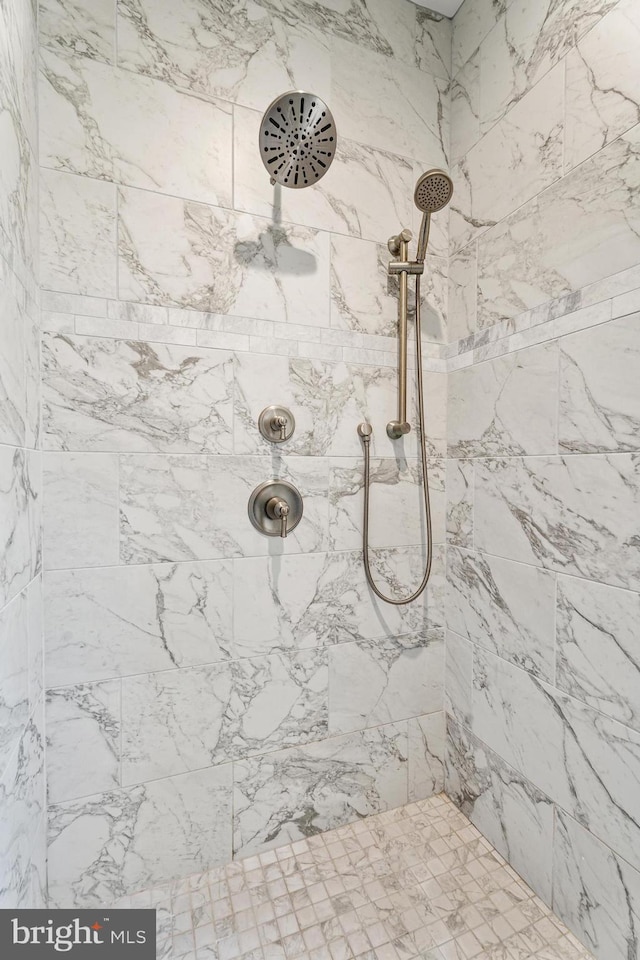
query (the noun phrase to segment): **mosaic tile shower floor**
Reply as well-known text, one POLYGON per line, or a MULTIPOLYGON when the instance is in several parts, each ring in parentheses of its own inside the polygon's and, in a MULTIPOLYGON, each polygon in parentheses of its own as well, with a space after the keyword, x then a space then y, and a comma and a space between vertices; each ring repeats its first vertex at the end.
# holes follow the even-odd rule
POLYGON ((442 794, 182 880, 126 897, 115 906, 157 907, 158 913, 158 958, 169 960, 407 960, 592 960, 590 955, 456 807, 442 794))

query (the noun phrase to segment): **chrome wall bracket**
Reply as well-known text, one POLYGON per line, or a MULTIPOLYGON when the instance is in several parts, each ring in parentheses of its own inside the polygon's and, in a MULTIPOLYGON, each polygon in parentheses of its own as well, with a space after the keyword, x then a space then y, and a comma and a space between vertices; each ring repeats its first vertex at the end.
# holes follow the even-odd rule
POLYGON ((255 488, 251 495, 248 505, 248 515, 253 526, 260 532, 267 536, 286 538, 289 532, 296 528, 302 518, 303 512, 303 502, 301 494, 294 485, 284 480, 273 479, 262 484, 255 488))
POLYGON ((265 439, 273 443, 279 443, 284 442, 289 439, 293 435, 295 428, 295 420, 293 415, 289 409, 283 406, 277 405, 270 405, 263 410, 260 415, 258 421, 258 425, 260 432, 265 439))

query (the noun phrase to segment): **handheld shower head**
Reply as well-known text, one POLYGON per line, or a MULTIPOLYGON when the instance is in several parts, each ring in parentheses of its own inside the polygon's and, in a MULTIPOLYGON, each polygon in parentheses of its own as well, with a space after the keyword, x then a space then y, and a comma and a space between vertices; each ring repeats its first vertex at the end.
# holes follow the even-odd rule
POLYGON ((418 246, 416 258, 418 262, 424 262, 428 241, 431 215, 445 207, 449 202, 453 193, 453 184, 450 176, 440 169, 432 169, 421 175, 417 182, 414 193, 414 202, 423 215, 418 240, 418 246))

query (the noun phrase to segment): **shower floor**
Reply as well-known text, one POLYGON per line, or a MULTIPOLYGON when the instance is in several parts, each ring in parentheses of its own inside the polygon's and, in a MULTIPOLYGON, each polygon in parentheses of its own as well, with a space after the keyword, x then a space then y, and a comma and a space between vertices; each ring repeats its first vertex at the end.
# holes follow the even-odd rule
POLYGON ((127 897, 115 905, 158 908, 158 957, 170 960, 309 960, 490 960, 592 960, 590 955, 446 796, 439 795, 176 882, 127 897))

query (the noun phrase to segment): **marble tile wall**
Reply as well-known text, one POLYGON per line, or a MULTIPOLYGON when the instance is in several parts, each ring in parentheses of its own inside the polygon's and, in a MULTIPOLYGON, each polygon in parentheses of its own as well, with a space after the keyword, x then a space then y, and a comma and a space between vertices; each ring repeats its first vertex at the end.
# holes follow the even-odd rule
POLYGON ((639 683, 640 525, 640 281, 638 147, 640 140, 640 88, 637 68, 637 3, 567 0, 557 3, 518 2, 474 4, 466 0, 453 26, 452 159, 458 188, 451 218, 448 369, 447 566, 445 705, 447 716, 446 790, 599 960, 627 960, 639 951, 640 840, 637 812, 640 793, 639 683))
POLYGON ((444 783, 444 680, 446 361, 448 282, 448 216, 435 217, 424 294, 425 356, 435 540, 432 583, 422 602, 400 609, 374 602, 361 566, 362 454, 355 426, 366 417, 374 425, 371 546, 375 580, 397 597, 419 582, 424 558, 416 429, 401 443, 391 443, 383 429, 396 408, 396 293, 386 277, 388 235, 418 223, 411 192, 421 170, 449 163, 450 21, 430 16, 405 0, 306 0, 219 2, 40 0, 40 128, 45 617, 49 802, 49 891, 52 905, 93 904, 438 792, 444 783), (260 117, 272 98, 293 87, 310 88, 329 101, 341 136, 333 168, 313 191, 272 189, 256 149, 260 117), (253 487, 274 476, 292 480, 304 495, 304 520, 285 542, 262 538, 247 521, 247 502, 253 487), (256 431, 259 412, 276 401, 293 409, 297 432, 282 448, 267 444, 256 431))
POLYGON ((37 25, 35 4, 10 0, 0 6, 0 769, 0 907, 36 908, 45 905, 45 813, 42 594, 42 493, 39 424, 39 324, 37 208, 38 187, 37 74, 37 25))

